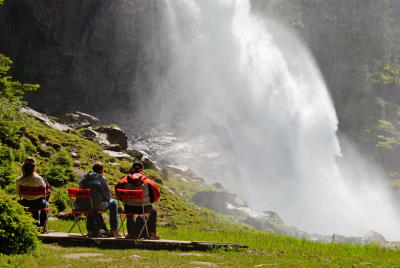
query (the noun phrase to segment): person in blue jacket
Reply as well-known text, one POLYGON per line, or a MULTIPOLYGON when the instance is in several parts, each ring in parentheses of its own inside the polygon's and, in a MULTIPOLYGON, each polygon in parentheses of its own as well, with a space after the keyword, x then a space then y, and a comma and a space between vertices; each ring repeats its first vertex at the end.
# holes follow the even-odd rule
POLYGON ((103 175, 104 171, 104 164, 101 162, 94 163, 91 171, 84 175, 84 178, 80 181, 79 186, 80 189, 91 189, 92 200, 85 198, 77 198, 75 202, 75 206, 80 209, 87 210, 85 209, 92 210, 92 213, 87 215, 87 223, 88 235, 98 236, 96 225, 104 228, 105 230, 105 226, 101 214, 97 213, 97 211, 104 211, 108 209, 110 210, 110 226, 114 237, 117 238, 121 237, 118 230, 118 204, 116 200, 111 198, 111 192, 107 180, 103 175))

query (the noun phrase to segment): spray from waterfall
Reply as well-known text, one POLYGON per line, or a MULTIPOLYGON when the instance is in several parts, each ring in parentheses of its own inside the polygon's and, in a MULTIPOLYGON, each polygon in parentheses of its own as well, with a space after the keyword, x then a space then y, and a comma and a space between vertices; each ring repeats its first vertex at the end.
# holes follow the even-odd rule
POLYGON ((168 69, 164 76, 154 77, 154 83, 158 93, 152 98, 158 100, 159 120, 172 126, 179 137, 187 142, 188 146, 174 156, 176 161, 186 162, 195 172, 211 181, 220 181, 228 189, 235 192, 253 208, 278 212, 287 223, 303 230, 325 234, 363 235, 371 229, 380 232, 390 239, 400 239, 400 232, 397 227, 399 219, 388 194, 380 182, 381 174, 366 169, 355 153, 351 163, 337 164, 337 159, 341 157, 340 147, 336 135, 338 121, 328 91, 313 58, 299 40, 283 27, 273 22, 263 23, 250 14, 250 0, 167 0, 164 13, 165 40, 169 46, 168 69), (185 161, 183 154, 192 154, 185 161))

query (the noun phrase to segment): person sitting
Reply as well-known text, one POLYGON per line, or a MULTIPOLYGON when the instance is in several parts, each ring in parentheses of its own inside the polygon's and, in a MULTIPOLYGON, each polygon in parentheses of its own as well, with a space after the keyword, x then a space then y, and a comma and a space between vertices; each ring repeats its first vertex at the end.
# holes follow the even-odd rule
POLYGON ((121 237, 118 230, 118 204, 116 200, 111 198, 111 192, 107 180, 103 175, 104 171, 104 164, 101 162, 97 162, 93 164, 91 171, 84 175, 84 178, 80 181, 79 186, 80 189, 90 189, 92 197, 92 205, 90 199, 78 197, 75 201, 75 207, 84 210, 92 209, 92 213, 87 215, 87 227, 89 236, 100 236, 99 229, 107 230, 102 217, 97 211, 102 211, 110 209, 110 226, 114 237, 117 238, 121 237))
MULTIPOLYGON (((119 189, 128 190, 143 190, 143 199, 122 199, 124 206, 125 212, 130 213, 142 213, 142 206, 144 206, 144 212, 151 212, 147 223, 149 234, 149 238, 157 240, 161 238, 156 233, 157 214, 157 210, 152 204, 160 199, 160 191, 156 183, 153 181, 143 173, 143 162, 138 161, 133 163, 130 174, 122 178, 115 187, 116 191, 119 189)), ((138 238, 144 224, 143 216, 138 216, 135 223, 133 215, 127 215, 127 224, 128 234, 125 238, 138 238)))
MULTIPOLYGON (((25 159, 21 167, 23 175, 17 178, 16 183, 16 187, 17 193, 22 199, 18 202, 22 205, 31 209, 41 209, 48 208, 49 204, 46 199, 46 195, 28 195, 20 194, 20 186, 42 186, 46 187, 46 183, 42 177, 36 173, 37 164, 35 159, 30 157, 30 158, 25 159)), ((43 233, 47 232, 46 227, 48 216, 48 211, 32 211, 32 216, 36 221, 38 226, 43 228, 43 233)))

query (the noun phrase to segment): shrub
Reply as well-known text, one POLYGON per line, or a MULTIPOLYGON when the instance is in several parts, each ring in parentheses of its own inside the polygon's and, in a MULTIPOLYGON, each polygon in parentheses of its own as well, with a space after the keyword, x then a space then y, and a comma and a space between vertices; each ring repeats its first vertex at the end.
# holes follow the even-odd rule
POLYGON ((45 171, 44 176, 49 182, 53 186, 59 187, 65 185, 69 181, 74 181, 75 175, 73 171, 71 166, 73 163, 72 157, 70 155, 66 150, 62 150, 51 157, 50 164, 49 162, 50 167, 45 171))
POLYGON ((11 164, 14 159, 13 154, 11 149, 7 147, 5 147, 0 144, 0 178, 5 181, 4 182, 5 185, 9 184, 12 178, 12 171, 11 164))
POLYGON ((67 206, 68 202, 68 196, 66 191, 64 190, 66 189, 61 189, 61 190, 56 192, 55 195, 54 200, 53 202, 55 206, 58 210, 60 212, 65 210, 67 206))
POLYGON ((73 164, 73 160, 69 153, 66 150, 62 149, 64 150, 60 150, 56 155, 55 153, 53 160, 52 158, 52 163, 56 165, 59 165, 67 167, 71 166, 73 164))
POLYGON ((32 217, 24 211, 23 207, 13 200, 11 200, 5 195, 3 191, 0 191, 0 253, 7 254, 22 254, 35 250, 38 244, 38 230, 34 223, 34 221, 32 217))
POLYGON ((51 186, 59 187, 64 185, 65 184, 66 184, 69 179, 68 175, 65 174, 65 170, 63 167, 59 166, 51 166, 47 172, 45 173, 44 177, 47 179, 51 186))

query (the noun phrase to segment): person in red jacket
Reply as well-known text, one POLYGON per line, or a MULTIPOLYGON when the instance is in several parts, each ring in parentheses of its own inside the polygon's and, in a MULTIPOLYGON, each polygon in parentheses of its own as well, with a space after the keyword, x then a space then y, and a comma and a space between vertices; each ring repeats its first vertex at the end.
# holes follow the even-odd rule
MULTIPOLYGON (((145 212, 151 212, 147 223, 149 234, 149 238, 157 240, 161 238, 157 234, 156 230, 157 216, 157 209, 151 204, 158 201, 161 194, 157 184, 143 173, 143 162, 137 161, 132 166, 131 173, 120 180, 115 187, 115 190, 119 189, 132 190, 143 190, 143 199, 122 199, 125 211, 129 213, 138 213, 142 212, 142 205, 144 208, 145 212)), ((144 222, 143 216, 138 216, 135 223, 133 215, 127 215, 127 224, 128 234, 125 238, 138 238, 140 232, 143 226, 144 222)))

